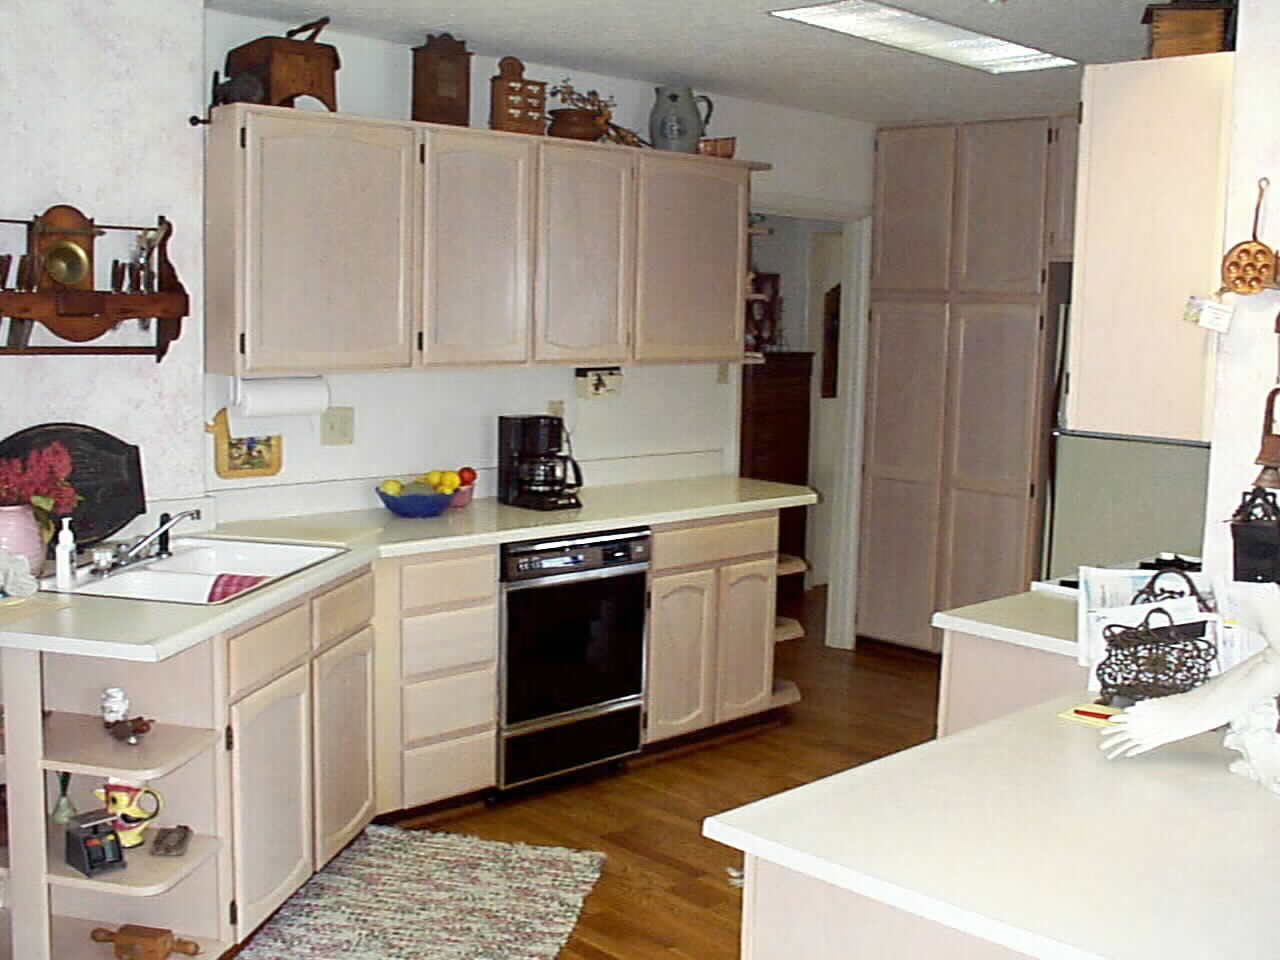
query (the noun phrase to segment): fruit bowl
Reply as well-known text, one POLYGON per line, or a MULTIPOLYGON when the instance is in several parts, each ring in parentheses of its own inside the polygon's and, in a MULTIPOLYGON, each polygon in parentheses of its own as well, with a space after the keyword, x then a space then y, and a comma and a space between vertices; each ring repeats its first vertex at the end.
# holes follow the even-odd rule
POLYGON ((469 484, 459 487, 451 496, 451 501, 450 506, 454 508, 466 507, 471 501, 473 494, 474 484, 469 484))
POLYGON ((375 487, 375 491, 385 506, 393 513, 401 517, 420 518, 438 516, 448 508, 455 494, 412 494, 393 496, 375 487))

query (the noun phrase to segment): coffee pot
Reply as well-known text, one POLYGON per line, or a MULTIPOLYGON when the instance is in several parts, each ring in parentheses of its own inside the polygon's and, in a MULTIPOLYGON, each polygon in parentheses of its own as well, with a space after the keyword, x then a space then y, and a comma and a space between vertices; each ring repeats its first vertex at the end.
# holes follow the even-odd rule
POLYGON ((141 845, 144 841, 143 833, 148 823, 158 815, 162 808, 162 797, 150 788, 123 782, 107 782, 104 787, 94 791, 95 795, 104 805, 108 813, 113 816, 112 826, 118 835, 122 848, 132 848, 141 845), (140 803, 144 795, 149 795, 155 806, 149 810, 140 803))
POLYGON ((710 120, 713 109, 713 102, 705 95, 694 95, 689 86, 660 86, 655 88, 656 100, 650 116, 650 137, 654 147, 663 150, 691 153, 696 152, 698 141, 703 135, 710 120), (705 104, 706 110, 705 115, 699 112, 698 102, 705 104))

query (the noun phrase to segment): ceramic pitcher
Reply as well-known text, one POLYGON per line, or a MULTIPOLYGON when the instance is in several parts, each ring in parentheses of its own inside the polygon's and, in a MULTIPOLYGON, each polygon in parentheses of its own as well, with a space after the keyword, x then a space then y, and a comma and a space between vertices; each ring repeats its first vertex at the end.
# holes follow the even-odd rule
POLYGON ((104 803, 106 809, 114 818, 112 825, 118 836, 122 847, 131 848, 141 845, 144 841, 143 834, 149 822, 159 815, 162 808, 162 800, 159 794, 149 788, 126 782, 108 782, 100 789, 94 791, 95 796, 104 803), (143 796, 150 796, 154 806, 149 811, 141 803, 143 796))
POLYGON ((660 86, 655 88, 656 100, 650 116, 650 137, 655 149, 692 153, 696 151, 698 140, 702 136, 711 117, 713 109, 712 101, 705 95, 694 95, 689 86, 660 86), (705 115, 701 114, 698 108, 699 101, 706 105, 705 115))

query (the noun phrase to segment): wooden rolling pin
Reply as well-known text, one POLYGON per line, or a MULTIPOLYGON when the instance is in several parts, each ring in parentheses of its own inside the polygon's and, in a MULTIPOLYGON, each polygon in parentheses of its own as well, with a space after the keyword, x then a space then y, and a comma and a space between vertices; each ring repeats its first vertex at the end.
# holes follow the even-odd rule
POLYGON ((132 924, 127 924, 114 931, 104 928, 94 928, 90 935, 93 941, 101 943, 114 943, 114 960, 165 960, 174 952, 192 957, 200 953, 200 946, 193 941, 176 937, 172 930, 132 924))

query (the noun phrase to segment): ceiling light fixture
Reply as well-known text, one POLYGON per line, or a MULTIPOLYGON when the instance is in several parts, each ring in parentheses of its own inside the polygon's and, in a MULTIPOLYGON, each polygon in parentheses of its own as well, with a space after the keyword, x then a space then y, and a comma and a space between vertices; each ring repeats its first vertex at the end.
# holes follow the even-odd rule
POLYGON ((1076 61, 944 23, 870 0, 838 0, 820 5, 770 11, 770 15, 843 33, 873 42, 996 74, 1037 70, 1077 65, 1076 61))

